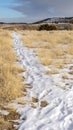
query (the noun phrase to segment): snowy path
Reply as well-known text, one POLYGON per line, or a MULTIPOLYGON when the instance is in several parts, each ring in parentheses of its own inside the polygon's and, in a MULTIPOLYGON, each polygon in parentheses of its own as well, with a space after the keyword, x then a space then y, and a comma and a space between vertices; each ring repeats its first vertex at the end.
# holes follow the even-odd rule
POLYGON ((52 78, 47 75, 44 74, 44 70, 47 69, 47 68, 43 66, 38 63, 38 59, 31 49, 26 48, 20 41, 19 37, 20 36, 15 33, 13 33, 13 45, 16 53, 19 57, 19 61, 21 65, 25 68, 26 68, 26 71, 23 75, 25 79, 25 83, 28 84, 27 93, 26 97, 25 97, 27 104, 22 107, 18 107, 18 112, 19 112, 21 116, 19 120, 19 123, 18 130, 73 130, 73 87, 70 88, 65 91, 58 87, 57 87, 54 85, 53 84, 52 78), (47 103, 47 105, 45 107, 41 107, 41 101, 46 101, 47 103), (34 103, 31 100, 32 97, 37 98, 38 98, 38 102, 34 103), (32 106, 32 105, 36 107, 34 109, 32 106))

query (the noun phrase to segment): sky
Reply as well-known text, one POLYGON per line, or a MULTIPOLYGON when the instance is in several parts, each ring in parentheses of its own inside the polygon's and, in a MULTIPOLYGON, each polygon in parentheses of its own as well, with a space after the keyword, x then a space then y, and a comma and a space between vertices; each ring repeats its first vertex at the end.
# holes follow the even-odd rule
POLYGON ((72 17, 73 15, 73 0, 0 0, 0 21, 9 22, 33 22, 47 18, 52 17, 72 17))

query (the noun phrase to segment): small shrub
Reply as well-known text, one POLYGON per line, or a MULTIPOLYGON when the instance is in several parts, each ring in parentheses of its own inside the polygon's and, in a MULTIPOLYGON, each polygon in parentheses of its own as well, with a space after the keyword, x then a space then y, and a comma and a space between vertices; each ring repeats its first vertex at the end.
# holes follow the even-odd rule
POLYGON ((41 101, 40 106, 42 107, 46 107, 48 105, 47 101, 41 101))
POLYGON ((44 30, 57 30, 57 29, 56 25, 52 24, 53 25, 44 24, 42 25, 41 26, 40 24, 39 31, 44 30))
POLYGON ((36 103, 37 102, 39 101, 37 100, 39 99, 32 97, 32 102, 36 103))

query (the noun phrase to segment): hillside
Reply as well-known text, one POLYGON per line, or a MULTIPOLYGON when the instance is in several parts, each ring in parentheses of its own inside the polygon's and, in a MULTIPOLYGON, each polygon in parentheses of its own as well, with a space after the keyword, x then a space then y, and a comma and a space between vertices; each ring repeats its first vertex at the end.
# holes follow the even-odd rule
POLYGON ((50 18, 44 19, 40 21, 34 22, 35 24, 44 23, 73 23, 73 17, 64 17, 66 18, 53 17, 54 18, 50 18))
POLYGON ((73 17, 65 18, 53 17, 55 18, 51 18, 43 19, 43 20, 32 23, 6 23, 0 22, 0 28, 3 29, 7 29, 12 30, 16 29, 23 30, 40 30, 41 25, 48 24, 49 25, 48 29, 44 28, 41 30, 73 30, 73 17), (54 23, 55 28, 53 28, 51 29, 50 25, 51 27, 54 23))

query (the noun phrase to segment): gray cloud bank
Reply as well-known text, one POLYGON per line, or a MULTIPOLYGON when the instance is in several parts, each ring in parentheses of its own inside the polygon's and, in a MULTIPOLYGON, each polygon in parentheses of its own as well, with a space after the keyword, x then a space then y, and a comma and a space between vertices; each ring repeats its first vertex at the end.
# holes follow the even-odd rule
POLYGON ((15 4, 16 5, 8 8, 10 8, 19 12, 22 13, 22 14, 28 16, 25 18, 25 22, 30 22, 35 21, 46 18, 51 17, 59 17, 57 16, 62 17, 68 17, 73 16, 73 0, 14 0, 15 4))

